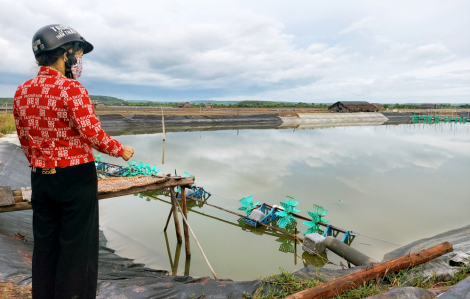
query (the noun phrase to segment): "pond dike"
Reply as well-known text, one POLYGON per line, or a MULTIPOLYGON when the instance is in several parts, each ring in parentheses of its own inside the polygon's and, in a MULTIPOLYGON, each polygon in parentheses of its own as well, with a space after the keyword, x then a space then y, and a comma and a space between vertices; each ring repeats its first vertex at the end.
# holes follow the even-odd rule
MULTIPOLYGON (((286 117, 273 114, 237 115, 207 116, 180 116, 168 115, 164 117, 165 121, 165 132, 202 131, 236 130, 253 129, 309 129, 324 128, 342 126, 369 126, 395 124, 407 123, 411 123, 412 114, 404 113, 385 113, 360 112, 356 113, 300 113, 295 116, 286 117)), ((125 116, 118 114, 109 114, 99 116, 102 127, 111 135, 115 136, 120 135, 161 133, 163 128, 161 115, 142 115, 136 114, 125 116)))
MULTIPOLYGON (((100 233, 98 292, 97 298, 130 298, 134 299, 153 298, 165 298, 186 299, 192 296, 211 299, 242 299, 244 294, 252 294, 265 283, 261 280, 243 281, 232 281, 228 279, 215 280, 208 277, 197 278, 181 276, 168 276, 169 271, 151 269, 142 264, 135 263, 130 259, 115 254, 114 250, 107 247, 107 241, 102 231, 100 233)), ((6 213, 0 213, 0 281, 6 281, 18 285, 26 286, 31 284, 31 265, 34 240, 32 232, 32 210, 6 213), (26 236, 26 240, 21 240, 13 235, 19 234, 26 236)), ((429 238, 417 241, 389 253, 383 258, 386 260, 431 246, 444 241, 450 241, 454 247, 454 251, 424 265, 422 271, 427 272, 435 270, 444 276, 459 270, 461 263, 468 263, 468 257, 470 253, 470 225, 463 228, 451 231, 429 238)), ((30 185, 30 169, 27 161, 20 147, 10 142, 5 142, 0 139, 0 186, 10 186, 14 189, 30 185)), ((364 268, 365 266, 342 270, 319 269, 310 265, 292 274, 300 278, 315 277, 321 275, 324 280, 331 280, 364 268)), ((396 298, 434 298, 439 292, 410 287, 392 289, 387 293, 370 297, 375 299, 396 298)), ((439 297, 440 299, 459 298, 470 298, 470 276, 439 297)), ((263 294, 269 291, 270 285, 264 285, 263 294)))
MULTIPOLYGON (((212 116, 180 116, 168 115, 164 117, 165 123, 165 132, 171 132, 198 131, 238 130, 236 129, 273 129, 277 128, 283 123, 277 114, 257 114, 255 115, 234 115, 212 116)), ((162 132, 162 115, 139 115, 137 114, 125 116, 118 114, 100 115, 99 118, 103 128, 109 134, 114 136, 127 134, 158 133, 162 132)))

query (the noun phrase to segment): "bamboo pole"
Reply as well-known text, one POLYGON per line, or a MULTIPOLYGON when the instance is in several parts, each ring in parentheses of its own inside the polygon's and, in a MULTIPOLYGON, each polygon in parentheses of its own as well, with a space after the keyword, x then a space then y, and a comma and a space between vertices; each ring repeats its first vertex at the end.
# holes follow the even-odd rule
POLYGON ((174 190, 173 188, 170 188, 171 197, 172 209, 175 226, 175 229, 178 243, 182 243, 182 237, 181 232, 180 225, 177 212, 177 201, 174 190))
MULTIPOLYGON (((180 209, 183 220, 186 224, 188 228, 196 242, 207 264, 215 279, 218 279, 217 276, 209 262, 200 244, 196 237, 187 220, 178 202, 176 202, 176 203, 180 209)), ((182 191, 183 193, 183 189, 182 187, 182 191)))
MULTIPOLYGON (((188 260, 191 256, 190 241, 187 221, 183 221, 183 226, 185 243, 186 257, 188 260)), ((183 215, 186 220, 187 218, 186 197, 185 191, 185 187, 181 185, 181 196, 182 210, 180 210, 183 215)))
POLYGON ((165 140, 163 140, 163 144, 162 157, 162 164, 164 164, 165 150, 165 140))
POLYGON ((368 281, 382 277, 394 272, 421 264, 453 251, 452 243, 444 242, 432 247, 415 253, 411 253, 398 258, 376 264, 372 264, 366 268, 330 281, 319 285, 315 287, 307 289, 289 296, 285 297, 285 299, 305 299, 309 298, 322 299, 334 297, 345 291, 352 289, 368 281))

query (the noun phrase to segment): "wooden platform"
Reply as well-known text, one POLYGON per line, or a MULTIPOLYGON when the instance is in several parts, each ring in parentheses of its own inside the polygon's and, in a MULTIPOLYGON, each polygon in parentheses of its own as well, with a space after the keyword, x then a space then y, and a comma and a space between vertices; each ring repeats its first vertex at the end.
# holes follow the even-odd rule
MULTIPOLYGON (((170 187, 184 186, 188 186, 194 184, 195 177, 167 177, 165 181, 153 184, 142 186, 133 187, 122 191, 102 193, 98 193, 98 197, 100 200, 103 199, 122 196, 150 191, 159 190, 170 187)), ((19 202, 14 205, 0 207, 0 213, 7 212, 11 212, 23 210, 27 210, 32 209, 30 202, 19 202)))

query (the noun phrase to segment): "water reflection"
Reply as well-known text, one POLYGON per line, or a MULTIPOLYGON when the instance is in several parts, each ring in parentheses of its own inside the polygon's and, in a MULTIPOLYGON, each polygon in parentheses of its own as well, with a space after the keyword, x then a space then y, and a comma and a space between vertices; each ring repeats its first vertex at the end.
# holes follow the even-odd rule
MULTIPOLYGON (((346 127, 309 130, 241 130, 238 136, 236 131, 204 131, 204 139, 196 132, 173 133, 167 131, 165 146, 165 164, 160 167, 164 173, 187 172, 195 175, 197 182, 213 195, 208 202, 235 212, 240 206, 238 199, 251 195, 261 202, 278 205, 288 194, 301 201, 299 207, 305 213, 314 203, 329 209, 328 218, 333 225, 361 233, 353 243, 353 247, 377 260, 381 260, 384 253, 396 249, 395 245, 367 237, 373 237, 402 245, 468 224, 469 197, 468 192, 470 156, 470 125, 442 125, 438 126, 410 125, 366 127, 346 127)), ((237 217, 205 205, 197 206, 195 202, 188 201, 189 221, 215 271, 221 277, 236 279, 250 279, 277 273, 279 266, 292 272, 302 266, 301 259, 312 264, 321 264, 319 260, 306 258, 298 244, 297 255, 292 254, 288 241, 275 241, 284 237, 262 228, 240 227, 237 217), (282 246, 290 249, 285 253, 278 250, 282 246)), ((162 194, 158 194, 159 200, 146 201, 132 196, 100 201, 100 222, 112 248, 125 257, 134 258, 152 268, 173 270, 177 251, 172 251, 172 263, 169 262, 163 229, 170 209, 169 200, 162 194)), ((135 160, 153 164, 159 160, 163 142, 160 134, 117 136, 118 140, 135 148, 135 160)), ((193 250, 191 276, 211 276, 197 250, 193 250)), ((170 245, 177 244, 174 229, 170 222, 167 238, 170 245)), ((124 165, 123 161, 106 157, 107 162, 124 165)), ((338 266, 341 261, 330 255, 330 261, 338 266)), ((178 274, 184 274, 183 264, 179 266, 178 274)), ((306 228, 300 223, 298 229, 302 231, 306 228)), ((335 266, 326 262, 325 267, 335 266)))

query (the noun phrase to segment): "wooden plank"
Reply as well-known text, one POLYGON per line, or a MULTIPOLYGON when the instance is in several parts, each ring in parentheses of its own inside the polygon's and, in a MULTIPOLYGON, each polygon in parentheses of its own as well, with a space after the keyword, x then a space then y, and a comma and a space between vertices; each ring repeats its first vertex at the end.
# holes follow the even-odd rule
MULTIPOLYGON (((190 241, 189 234, 188 225, 187 221, 184 221, 183 222, 183 226, 185 242, 186 257, 188 260, 191 256, 190 241)), ((182 209, 181 211, 184 216, 185 219, 187 220, 187 216, 186 199, 185 188, 183 185, 181 188, 181 197, 182 209)))
POLYGON ((32 203, 26 202, 19 202, 14 205, 2 207, 0 207, 0 213, 7 212, 11 212, 23 210, 28 210, 32 209, 31 204, 32 203))
MULTIPOLYGON (((99 194, 98 197, 100 200, 103 199, 122 196, 139 193, 163 189, 168 187, 183 186, 188 186, 194 184, 195 177, 187 177, 179 179, 171 178, 167 181, 161 183, 145 186, 139 187, 135 187, 125 190, 117 192, 112 192, 103 194, 99 194)), ((27 202, 19 202, 14 205, 8 206, 0 206, 0 213, 6 212, 10 212, 23 210, 27 210, 31 209, 31 204, 27 202)))
POLYGON ((311 298, 322 299, 334 297, 345 291, 352 289, 359 285, 361 285, 365 282, 382 277, 394 272, 421 264, 453 251, 452 243, 447 242, 442 243, 427 249, 415 253, 411 253, 398 258, 376 264, 372 264, 366 268, 319 285, 315 287, 307 289, 289 296, 285 297, 285 299, 304 299, 311 298))
POLYGON ((187 178, 175 179, 171 179, 167 181, 160 183, 144 186, 139 187, 135 187, 125 190, 103 194, 99 194, 99 199, 102 199, 122 196, 139 193, 150 191, 158 190, 169 187, 182 186, 187 186, 193 184, 195 177, 185 177, 187 178))
POLYGON ((15 205, 15 201, 13 197, 13 193, 10 186, 0 186, 0 207, 5 207, 13 205, 15 205))

